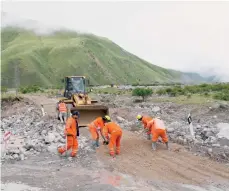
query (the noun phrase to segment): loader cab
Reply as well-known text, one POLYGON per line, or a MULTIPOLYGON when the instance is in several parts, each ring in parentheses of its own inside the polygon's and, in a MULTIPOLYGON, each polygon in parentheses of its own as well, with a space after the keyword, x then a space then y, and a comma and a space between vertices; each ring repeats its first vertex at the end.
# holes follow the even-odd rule
POLYGON ((80 93, 85 94, 86 92, 86 84, 88 84, 88 81, 84 78, 86 77, 80 76, 67 76, 69 77, 65 77, 64 82, 65 86, 64 97, 68 98, 69 100, 73 94, 77 94, 80 93))

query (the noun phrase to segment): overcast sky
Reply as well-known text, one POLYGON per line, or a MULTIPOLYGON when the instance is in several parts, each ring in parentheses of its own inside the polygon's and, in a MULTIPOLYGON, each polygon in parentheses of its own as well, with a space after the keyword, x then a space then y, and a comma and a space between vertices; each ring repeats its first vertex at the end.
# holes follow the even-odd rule
POLYGON ((62 26, 79 31, 93 33, 97 35, 107 37, 128 51, 156 65, 183 71, 190 71, 206 73, 215 73, 219 74, 229 81, 229 2, 168 2, 154 2, 75 2, 71 1, 67 2, 57 2, 53 1, 47 2, 42 1, 22 2, 7 1, 2 3, 2 11, 19 16, 22 18, 31 19, 38 21, 49 26, 54 25, 62 26))

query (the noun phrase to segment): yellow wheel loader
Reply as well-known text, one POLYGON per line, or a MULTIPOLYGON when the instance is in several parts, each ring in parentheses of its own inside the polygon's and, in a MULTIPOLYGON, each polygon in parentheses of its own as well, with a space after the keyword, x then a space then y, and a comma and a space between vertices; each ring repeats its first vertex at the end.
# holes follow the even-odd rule
POLYGON ((79 123, 79 127, 84 127, 86 126, 98 117, 101 117, 105 115, 109 115, 109 111, 108 107, 105 106, 100 104, 95 100, 91 100, 86 90, 86 86, 89 84, 89 80, 86 79, 85 76, 67 76, 63 81, 65 86, 64 91, 64 97, 60 98, 61 101, 62 99, 67 106, 68 110, 68 118, 70 115, 71 111, 76 110, 80 112, 79 123))

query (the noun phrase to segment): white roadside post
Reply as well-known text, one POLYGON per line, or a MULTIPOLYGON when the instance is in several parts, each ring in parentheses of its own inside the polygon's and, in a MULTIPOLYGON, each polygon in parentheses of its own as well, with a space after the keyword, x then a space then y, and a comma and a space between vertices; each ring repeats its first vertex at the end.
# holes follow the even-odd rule
POLYGON ((44 108, 42 104, 41 107, 42 115, 45 116, 44 108))
POLYGON ((188 121, 189 125, 190 133, 193 139, 195 139, 195 135, 193 126, 192 121, 192 119, 190 113, 189 113, 188 117, 188 121))

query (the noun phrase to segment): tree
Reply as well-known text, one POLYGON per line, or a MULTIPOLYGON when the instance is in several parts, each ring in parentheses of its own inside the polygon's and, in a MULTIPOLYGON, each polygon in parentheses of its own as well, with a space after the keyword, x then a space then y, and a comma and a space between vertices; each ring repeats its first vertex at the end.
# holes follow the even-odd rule
POLYGON ((143 101, 145 101, 145 99, 149 96, 153 94, 153 90, 148 88, 135 88, 134 90, 133 88, 132 95, 133 96, 138 96, 142 97, 143 101))

